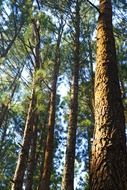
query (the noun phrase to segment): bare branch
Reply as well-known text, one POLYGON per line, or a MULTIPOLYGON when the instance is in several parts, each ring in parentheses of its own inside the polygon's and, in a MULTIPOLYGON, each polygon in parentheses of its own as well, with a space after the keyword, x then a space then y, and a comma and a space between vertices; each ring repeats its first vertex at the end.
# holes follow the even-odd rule
POLYGON ((100 11, 98 7, 94 5, 91 1, 87 0, 88 3, 96 9, 99 13, 100 15, 100 11))

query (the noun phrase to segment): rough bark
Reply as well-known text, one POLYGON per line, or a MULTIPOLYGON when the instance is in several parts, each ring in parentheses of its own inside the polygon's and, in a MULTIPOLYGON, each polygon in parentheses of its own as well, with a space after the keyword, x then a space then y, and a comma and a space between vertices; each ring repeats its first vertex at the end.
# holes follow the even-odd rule
POLYGON ((122 105, 120 89, 117 68, 116 54, 115 47, 115 43, 113 34, 112 17, 112 13, 111 0, 100 0, 100 14, 98 23, 97 42, 97 56, 96 61, 95 86, 95 129, 94 140, 92 148, 91 172, 90 175, 90 190, 127 190, 127 170, 126 166, 127 158, 126 149, 125 126, 123 107, 122 105))
POLYGON ((49 190, 50 185, 50 181, 52 166, 53 157, 53 153, 54 145, 53 147, 54 141, 54 129, 55 121, 56 103, 56 93, 57 81, 59 72, 60 62, 60 47, 61 39, 63 31, 63 20, 60 25, 59 31, 58 32, 58 36, 56 48, 56 52, 54 64, 53 78, 51 90, 50 101, 49 111, 48 126, 47 134, 46 145, 44 160, 44 164, 42 173, 42 177, 39 185, 38 190, 49 190))
POLYGON ((73 190, 74 188, 74 169, 75 153, 76 135, 77 124, 78 106, 78 88, 79 70, 79 60, 80 44, 79 40, 80 34, 80 13, 79 4, 78 0, 76 2, 76 12, 74 22, 74 26, 75 30, 74 35, 74 61, 73 72, 72 91, 71 102, 69 120, 68 133, 67 144, 66 155, 64 169, 64 173, 62 181, 62 190, 73 190))

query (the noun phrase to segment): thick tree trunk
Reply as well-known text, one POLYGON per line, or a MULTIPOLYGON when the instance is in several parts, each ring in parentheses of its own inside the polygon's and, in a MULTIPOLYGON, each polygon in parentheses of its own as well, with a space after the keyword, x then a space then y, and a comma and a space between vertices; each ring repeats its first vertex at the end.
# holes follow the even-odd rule
POLYGON ((59 72, 60 62, 60 46, 63 29, 63 24, 60 24, 60 28, 59 28, 57 44, 56 49, 56 53, 54 65, 53 78, 52 85, 51 89, 52 89, 50 97, 49 115, 48 122, 48 129, 47 133, 46 146, 44 160, 44 164, 42 173, 42 177, 39 185, 38 190, 49 190, 50 182, 51 173, 52 167, 53 157, 53 153, 54 145, 53 147, 54 141, 54 129, 55 121, 56 103, 56 89, 58 76, 59 72))
POLYGON ((76 135, 77 124, 78 106, 78 88, 79 70, 79 60, 80 44, 79 40, 80 34, 80 23, 79 4, 78 0, 76 2, 76 13, 74 23, 75 32, 74 35, 74 58, 73 75, 72 94, 71 99, 71 103, 69 121, 68 132, 67 145, 65 162, 64 169, 64 173, 62 181, 62 190, 73 190, 74 188, 74 169, 75 153, 76 135))
POLYGON ((90 190, 127 190, 127 170, 126 166, 127 160, 126 148, 125 129, 125 125, 123 107, 122 105, 120 89, 118 76, 115 46, 112 23, 112 15, 111 0, 100 0, 100 13, 98 25, 97 44, 97 61, 95 79, 95 131, 94 140, 92 148, 91 172, 90 175, 90 190))

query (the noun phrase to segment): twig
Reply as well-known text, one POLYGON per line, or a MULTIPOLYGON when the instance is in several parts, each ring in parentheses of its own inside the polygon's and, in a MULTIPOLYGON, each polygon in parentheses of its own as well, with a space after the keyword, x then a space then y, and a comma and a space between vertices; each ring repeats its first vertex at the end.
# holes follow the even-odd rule
POLYGON ((22 148, 23 148, 22 144, 18 143, 18 145, 22 148))

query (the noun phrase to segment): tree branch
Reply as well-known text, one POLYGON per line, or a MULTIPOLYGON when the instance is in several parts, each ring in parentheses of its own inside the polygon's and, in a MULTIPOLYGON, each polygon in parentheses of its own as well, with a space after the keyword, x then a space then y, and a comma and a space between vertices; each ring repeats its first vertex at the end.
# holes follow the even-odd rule
POLYGON ((88 3, 96 9, 99 13, 100 15, 100 11, 98 7, 94 5, 91 1, 87 0, 88 3))
POLYGON ((2 58, 6 56, 14 43, 22 27, 22 23, 20 27, 18 30, 17 32, 16 30, 16 32, 12 39, 5 50, 4 51, 4 52, 0 54, 0 58, 2 58))

